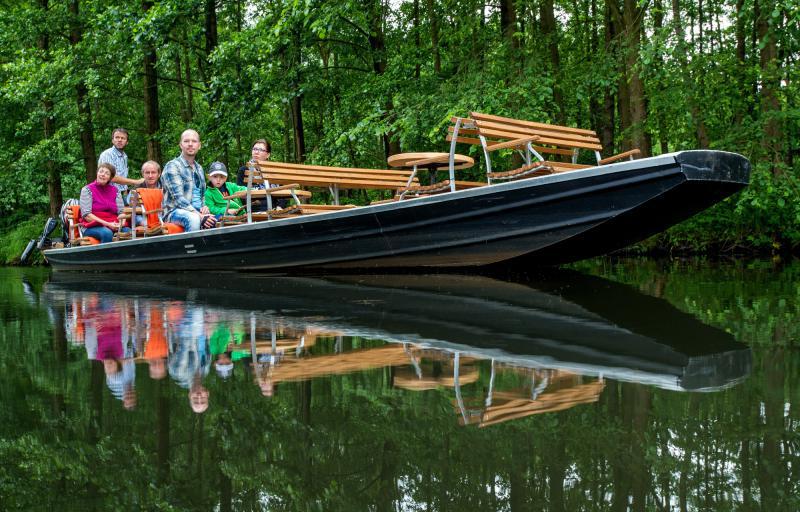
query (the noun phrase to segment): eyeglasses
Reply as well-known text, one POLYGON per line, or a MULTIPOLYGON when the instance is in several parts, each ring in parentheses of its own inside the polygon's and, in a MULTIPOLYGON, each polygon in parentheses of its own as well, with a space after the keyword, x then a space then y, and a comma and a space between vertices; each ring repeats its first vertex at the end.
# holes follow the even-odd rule
POLYGON ((259 152, 267 152, 269 151, 265 148, 258 147, 254 147, 253 146, 252 151, 259 152))

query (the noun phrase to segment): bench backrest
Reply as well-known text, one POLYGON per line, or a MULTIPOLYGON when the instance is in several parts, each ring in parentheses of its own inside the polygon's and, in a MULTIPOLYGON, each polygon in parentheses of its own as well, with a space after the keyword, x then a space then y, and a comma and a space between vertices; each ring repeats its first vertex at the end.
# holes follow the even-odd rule
MULTIPOLYGON (((471 144, 481 144, 481 136, 488 148, 508 141, 532 137, 538 137, 532 145, 539 158, 542 153, 561 155, 572 157, 574 162, 579 149, 593 151, 599 163, 602 146, 596 132, 590 130, 522 120, 480 113, 472 112, 469 119, 461 121, 465 127, 459 129, 456 141, 471 144)), ((449 128, 448 141, 452 141, 456 117, 453 125, 449 128)))
MULTIPOLYGON (((388 189, 393 190, 406 187, 411 176, 411 170, 390 170, 336 167, 288 163, 268 161, 258 161, 258 168, 253 176, 253 183, 262 183, 266 178, 270 183, 279 184, 286 184, 295 183, 306 186, 327 187, 335 187, 341 189, 388 189)), ((413 183, 419 183, 415 176, 413 183)), ((246 180, 250 171, 245 174, 246 180)))
POLYGON ((160 189, 148 189, 142 188, 135 191, 138 193, 145 211, 147 212, 147 225, 151 227, 157 225, 161 222, 158 214, 162 206, 163 198, 163 191, 160 189))

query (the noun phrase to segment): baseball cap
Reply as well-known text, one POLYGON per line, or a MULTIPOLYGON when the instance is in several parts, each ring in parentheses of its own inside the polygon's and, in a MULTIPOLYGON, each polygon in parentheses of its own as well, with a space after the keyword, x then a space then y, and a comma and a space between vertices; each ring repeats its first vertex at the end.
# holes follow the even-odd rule
POLYGON ((208 176, 212 176, 218 174, 222 175, 227 177, 227 170, 225 165, 221 162, 216 161, 210 164, 208 176))

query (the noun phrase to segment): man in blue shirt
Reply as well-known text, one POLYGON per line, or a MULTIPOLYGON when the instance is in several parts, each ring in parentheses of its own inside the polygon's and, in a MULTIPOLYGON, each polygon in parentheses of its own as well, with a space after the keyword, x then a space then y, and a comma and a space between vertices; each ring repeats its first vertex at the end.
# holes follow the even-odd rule
POLYGON ((180 142, 181 154, 166 164, 161 178, 161 182, 164 195, 163 205, 166 219, 171 222, 183 225, 185 231, 194 231, 202 228, 207 229, 215 226, 216 220, 204 203, 204 195, 206 187, 205 176, 202 166, 196 160, 196 156, 201 147, 199 133, 189 128, 182 133, 180 142))
POLYGON ((136 180, 128 178, 128 157, 124 150, 128 143, 128 131, 123 128, 116 128, 112 133, 112 146, 101 153, 98 160, 98 164, 107 163, 113 164, 116 170, 116 174, 112 181, 116 187, 120 190, 121 196, 126 200, 128 185, 136 186, 141 184, 145 180, 141 179, 136 180))

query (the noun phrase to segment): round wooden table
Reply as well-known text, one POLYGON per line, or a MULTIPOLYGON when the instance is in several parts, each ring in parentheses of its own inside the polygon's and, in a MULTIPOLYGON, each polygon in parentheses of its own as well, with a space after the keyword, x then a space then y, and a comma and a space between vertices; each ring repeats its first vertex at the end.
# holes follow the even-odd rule
MULTIPOLYGON (((430 170, 437 170, 449 166, 449 153, 441 152, 411 152, 396 154, 391 156, 387 159, 388 165, 392 167, 409 168, 413 167, 415 162, 425 162, 418 165, 418 167, 430 170)), ((454 154, 454 170, 470 168, 474 165, 474 159, 465 155, 454 154)))
MULTIPOLYGON (((432 185, 437 182, 437 172, 441 170, 447 170, 449 167, 449 162, 450 154, 443 152, 410 152, 408 153, 401 153, 390 156, 387 160, 389 166, 404 168, 412 168, 416 165, 418 169, 426 169, 429 173, 429 184, 432 185)), ((474 159, 465 155, 454 154, 454 170, 470 168, 474 165, 474 159)))

